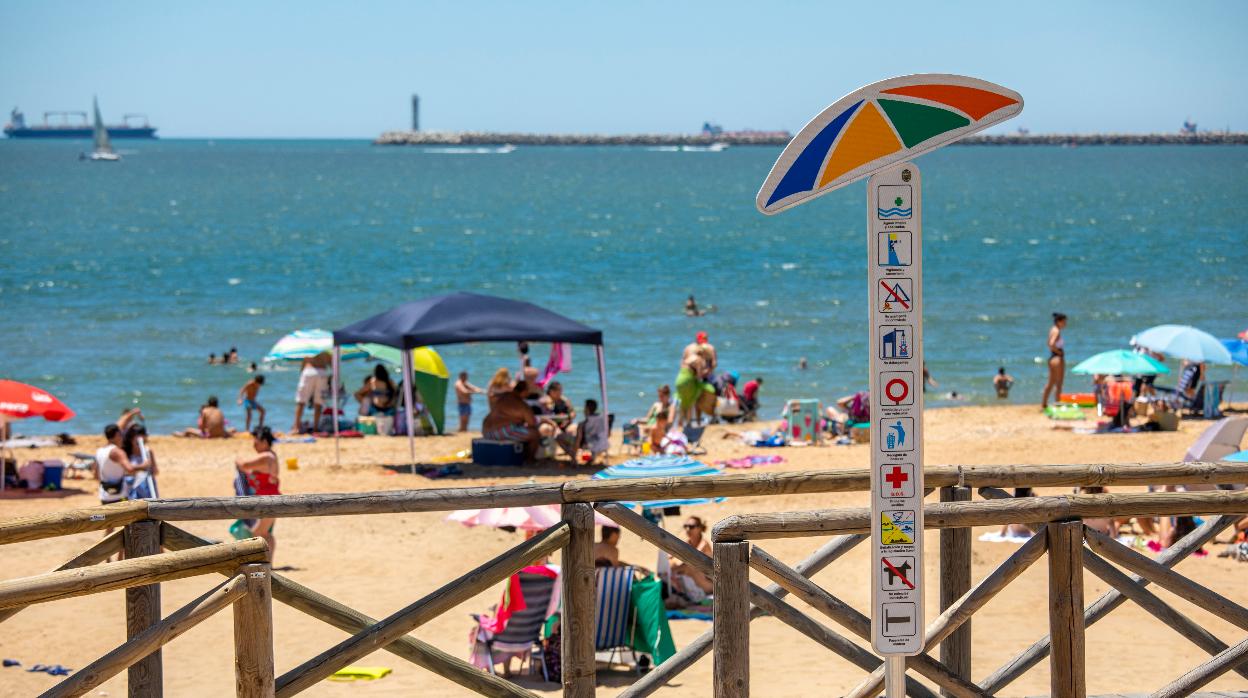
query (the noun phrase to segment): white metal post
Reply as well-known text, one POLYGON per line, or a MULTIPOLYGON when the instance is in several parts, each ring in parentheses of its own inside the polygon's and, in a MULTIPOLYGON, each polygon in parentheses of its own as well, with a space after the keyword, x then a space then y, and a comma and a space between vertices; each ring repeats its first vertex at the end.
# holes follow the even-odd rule
POLYGON ((403 398, 404 402, 406 429, 409 442, 409 452, 411 475, 416 473, 414 441, 414 394, 412 382, 413 372, 411 351, 405 348, 401 348, 404 392, 403 398))

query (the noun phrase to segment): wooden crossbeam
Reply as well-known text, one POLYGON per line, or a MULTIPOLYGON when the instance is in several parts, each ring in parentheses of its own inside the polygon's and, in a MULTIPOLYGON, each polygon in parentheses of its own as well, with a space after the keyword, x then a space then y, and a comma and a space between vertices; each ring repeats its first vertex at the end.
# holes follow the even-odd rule
MULTIPOLYGON (((990 693, 995 694, 1049 656, 1052 639, 1047 635, 1008 661, 979 684, 990 693)), ((1240 517, 1236 515, 1224 515, 1207 521, 1195 530, 1157 556, 1158 563, 1168 567, 1173 566, 1212 539, 1220 532, 1237 521, 1240 517)), ((1097 622, 1124 603, 1128 598, 1118 589, 1111 589, 1086 608, 1084 614, 1085 628, 1097 622)), ((1133 575, 1132 580, 1144 586, 1149 582, 1133 575)), ((981 490, 981 494, 988 494, 981 490)))
POLYGON ((1207 662, 1191 670, 1178 679, 1152 694, 1152 698, 1179 698, 1190 695, 1198 689, 1240 664, 1248 657, 1248 638, 1225 650, 1207 662))
POLYGON ((341 642, 277 678, 277 697, 286 698, 311 687, 348 664, 390 644, 400 637, 489 587, 499 583, 526 565, 566 545, 569 535, 568 524, 561 522, 529 540, 465 574, 379 622, 341 642))
MULTIPOLYGON (((1120 591, 1142 608, 1197 646, 1211 655, 1216 655, 1227 649, 1227 645, 1207 630, 1178 611, 1140 584, 1097 555, 1092 550, 1084 549, 1083 554, 1083 563, 1085 568, 1115 589, 1120 591)), ((1248 663, 1232 668, 1243 677, 1248 678, 1248 663)))
POLYGON ((40 698, 65 698, 85 695, 115 675, 136 663, 214 614, 230 605, 247 594, 247 578, 241 574, 236 575, 172 613, 159 622, 83 668, 75 672, 60 683, 44 692, 40 698))
MULTIPOLYGON (((761 588, 751 583, 749 588, 752 603, 857 666, 869 672, 883 663, 878 657, 761 588)), ((600 504, 597 509, 620 525, 664 551, 695 567, 709 578, 714 578, 713 562, 709 557, 690 546, 684 541, 653 525, 638 514, 620 504, 600 504)), ((930 690, 915 681, 910 689, 912 695, 921 695, 926 698, 935 696, 930 690)))
MULTIPOLYGON (((651 695, 709 652, 712 648, 715 631, 713 626, 683 647, 673 656, 647 673, 619 694, 616 698, 644 698, 651 695)), ((866 538, 864 534, 853 534, 835 538, 822 546, 808 557, 794 566, 794 570, 808 578, 818 573, 866 538)), ((788 595, 788 591, 773 583, 764 589, 775 596, 779 599, 788 595)), ((753 606, 750 613, 750 621, 767 614, 759 606, 753 606)))
POLYGON ((136 500, 58 512, 45 513, 0 520, 0 545, 121 527, 132 522, 148 518, 148 500, 136 500))
MULTIPOLYGON (((75 557, 52 571, 63 571, 93 565, 105 560, 122 550, 123 530, 117 530, 110 534, 75 557)), ((25 608, 25 605, 11 608, 0 610, 0 624, 25 608)))
MULTIPOLYGON (((481 670, 463 660, 409 635, 404 635, 382 649, 479 694, 493 698, 538 698, 537 695, 502 678, 481 670)), ((274 599, 350 634, 355 634, 379 622, 373 618, 279 574, 272 574, 272 593, 274 599)), ((162 541, 167 549, 181 550, 212 544, 208 541, 167 523, 162 523, 162 541)))
MULTIPOLYGON (((1248 510, 1248 491, 1209 491, 1205 492, 1119 493, 1088 495, 1066 495, 1020 498, 996 501, 940 503, 924 505, 925 529, 957 528, 1015 523, 1044 523, 1087 518, 1154 515, 1182 515, 1198 512, 1209 514, 1235 514, 1248 510)), ((870 508, 845 508, 829 510, 733 515, 719 522, 712 531, 714 541, 753 540, 866 532, 870 530, 870 508)))
MULTIPOLYGON (((794 571, 776 558, 758 547, 753 547, 750 557, 750 566, 790 591, 794 595, 848 629, 859 637, 870 641, 871 633, 869 618, 846 603, 794 571)), ((925 654, 907 658, 906 664, 956 697, 984 697, 988 695, 977 686, 959 677, 935 659, 925 654)), ((907 692, 911 692, 910 685, 911 679, 907 678, 907 692)))
MULTIPOLYGON (((924 647, 929 651, 948 637, 1007 586, 1044 555, 1047 548, 1047 534, 1036 534, 986 577, 952 604, 926 628, 924 647)), ((881 666, 856 687, 846 694, 846 698, 862 698, 878 695, 884 685, 884 670, 881 666)))
POLYGON ((1126 568, 1217 616, 1243 629, 1248 630, 1248 609, 1125 546, 1100 532, 1088 528, 1086 538, 1089 546, 1104 557, 1126 568))
POLYGON ((0 609, 27 605, 213 573, 226 569, 234 569, 241 564, 266 560, 268 551, 267 544, 262 539, 254 538, 242 541, 220 544, 194 550, 149 556, 89 567, 60 571, 0 582, 0 609))

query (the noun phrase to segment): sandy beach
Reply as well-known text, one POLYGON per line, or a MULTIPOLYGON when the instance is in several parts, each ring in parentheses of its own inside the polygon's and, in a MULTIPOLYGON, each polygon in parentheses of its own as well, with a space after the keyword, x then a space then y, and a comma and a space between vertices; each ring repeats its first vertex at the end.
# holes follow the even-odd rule
MULTIPOLYGON (((285 519, 277 523, 277 565, 295 568, 283 574, 375 617, 387 615, 520 541, 521 535, 445 522, 443 513, 285 519)), ((926 412, 928 464, 1023 464, 1176 462, 1208 422, 1186 421, 1178 432, 1117 435, 1079 435, 1056 429, 1034 406, 940 408, 926 412)), ((276 446, 280 459, 298 458, 298 470, 283 470, 282 489, 286 494, 546 482, 591 475, 590 469, 503 469, 463 465, 464 475, 440 480, 397 473, 382 466, 407 462, 407 441, 400 438, 370 437, 342 442, 342 466, 334 466, 333 440, 276 446)), ((1087 631, 1089 694, 1153 691, 1207 658, 1204 653, 1130 602, 1087 631)), ((123 593, 113 592, 31 607, 5 623, 0 634, 0 655, 30 666, 38 663, 80 668, 124 640, 123 593)), ((763 617, 750 627, 753 694, 768 696, 840 695, 862 679, 862 673, 776 620, 763 617)), ((974 617, 974 679, 979 680, 1047 632, 1047 577, 1042 560, 974 617)), ((232 618, 224 612, 164 647, 166 695, 193 697, 232 694, 232 618)), ((251 449, 247 438, 206 442, 155 436, 150 443, 161 464, 160 487, 165 497, 230 495, 233 457, 251 449)), ((464 689, 380 651, 359 664, 393 667, 392 675, 371 683, 321 683, 308 696, 460 696, 464 689)), ((275 603, 276 663, 279 674, 343 639, 343 632, 275 603)), ((6 579, 51 570, 100 538, 93 533, 3 547, 6 579)), ((685 509, 714 522, 731 513, 867 505, 865 493, 729 499, 723 504, 685 509)), ((497 603, 501 589, 491 589, 416 631, 414 635, 460 657, 468 656, 469 615, 497 603)), ((0 516, 9 517, 96 504, 95 481, 68 479, 62 492, 33 495, 6 493, 0 499, 0 516)), ((758 470, 864 468, 870 459, 867 445, 771 449, 787 461, 758 470)), ((1242 604, 1248 603, 1245 565, 1211 555, 1179 564, 1182 573, 1242 604)), ((862 610, 868 603, 866 546, 860 546, 816 577, 817 582, 862 610)), ((27 696, 46 689, 58 681, 46 674, 0 668, 0 696, 27 696)), ((711 696, 711 660, 708 655, 658 695, 711 696)), ((1158 589, 1156 593, 1230 645, 1241 640, 1244 631, 1158 589)), ((220 581, 201 577, 164 584, 163 603, 166 614, 220 581)), ((761 452, 724 437, 725 427, 711 427, 706 438, 708 462, 761 452)), ((974 542, 974 580, 981 579, 1012 552, 1015 545, 974 542)), ((468 435, 417 439, 418 461, 424 462, 468 447, 468 435)), ((1049 685, 1047 661, 1007 688, 1003 696, 1047 695, 1049 685)), ((764 547, 792 564, 819 546, 823 538, 769 541, 764 547)), ((19 461, 93 450, 103 442, 98 436, 79 436, 79 446, 18 451, 19 461)), ((621 543, 621 558, 652 567, 657 551, 626 532, 621 543)), ((685 619, 671 623, 678 648, 704 631, 710 623, 685 619)), ((226 522, 189 522, 185 528, 208 538, 227 539, 226 522)), ((612 694, 633 680, 630 672, 600 672, 600 690, 612 694)), ((1229 673, 1205 690, 1244 688, 1243 678, 1229 673)), ((1098 579, 1085 574, 1085 596, 1089 602, 1107 589, 1098 579)), ((928 576, 936 579, 936 533, 928 533, 928 576)), ((124 673, 92 695, 124 695, 124 673)), ((521 683, 544 695, 558 695, 558 686, 525 679, 521 683)), ((928 585, 929 622, 939 608, 936 584, 928 585)))

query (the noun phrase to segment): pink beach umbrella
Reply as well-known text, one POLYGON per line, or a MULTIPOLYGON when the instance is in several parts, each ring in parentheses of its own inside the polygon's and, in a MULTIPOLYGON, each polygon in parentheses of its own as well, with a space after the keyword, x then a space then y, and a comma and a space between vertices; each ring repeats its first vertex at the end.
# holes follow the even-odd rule
MULTIPOLYGON (((461 523, 469 527, 484 526, 497 528, 508 527, 528 531, 542 531, 556 524, 561 520, 560 509, 557 505, 536 505, 538 506, 458 510, 450 514, 446 520, 461 523)), ((615 526, 614 522, 595 511, 595 525, 615 526)))

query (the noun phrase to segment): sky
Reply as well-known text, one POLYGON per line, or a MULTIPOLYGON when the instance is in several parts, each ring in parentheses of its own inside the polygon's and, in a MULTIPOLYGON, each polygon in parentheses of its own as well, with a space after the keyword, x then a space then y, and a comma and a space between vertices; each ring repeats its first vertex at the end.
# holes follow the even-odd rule
POLYGON ((20 106, 36 123, 44 110, 89 109, 91 95, 98 94, 106 122, 117 121, 123 112, 146 112, 164 137, 365 138, 410 125, 410 94, 421 94, 423 129, 577 133, 680 133, 697 131, 707 119, 731 128, 786 129, 795 132, 819 111, 853 89, 887 77, 918 72, 958 73, 990 80, 1020 92, 1027 103, 1021 116, 995 130, 1030 129, 1033 133, 1174 132, 1187 117, 1207 129, 1248 131, 1248 40, 1248 2, 1178 2, 911 3, 761 2, 388 2, 249 2, 177 3, 145 1, 0 0, 0 107, 20 106))

